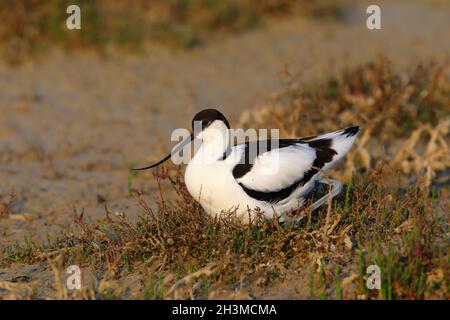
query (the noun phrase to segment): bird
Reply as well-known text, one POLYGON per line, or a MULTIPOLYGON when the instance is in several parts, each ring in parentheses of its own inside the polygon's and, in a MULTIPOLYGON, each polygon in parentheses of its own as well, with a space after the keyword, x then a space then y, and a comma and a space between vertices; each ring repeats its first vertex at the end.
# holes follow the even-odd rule
POLYGON ((192 158, 188 161, 185 172, 184 181, 188 191, 195 200, 199 202, 207 214, 216 217, 227 212, 232 212, 244 225, 252 222, 258 214, 269 220, 282 219, 304 205, 306 197, 312 192, 316 184, 330 168, 350 150, 360 130, 359 125, 320 135, 301 138, 246 141, 237 145, 232 145, 232 130, 226 117, 216 109, 203 109, 192 118, 192 133, 172 149, 167 156, 152 165, 133 169, 138 171, 150 169, 160 165, 177 154, 193 141, 200 143, 192 158))

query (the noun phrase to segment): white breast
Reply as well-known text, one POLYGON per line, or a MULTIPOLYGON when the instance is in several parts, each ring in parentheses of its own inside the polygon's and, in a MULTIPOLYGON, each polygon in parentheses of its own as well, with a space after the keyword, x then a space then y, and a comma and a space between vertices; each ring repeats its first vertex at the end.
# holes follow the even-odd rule
POLYGON ((191 163, 186 167, 185 178, 185 182, 188 190, 195 200, 199 201, 206 212, 214 216, 218 214, 223 210, 227 210, 233 204, 229 202, 228 194, 230 194, 232 186, 237 184, 235 181, 231 181, 232 176, 231 171, 222 164, 199 164, 191 163))
POLYGON ((197 200, 208 214, 215 216, 225 211, 236 211, 237 216, 247 216, 248 208, 254 209, 262 204, 248 196, 237 183, 231 171, 235 165, 234 161, 227 161, 234 158, 230 157, 225 161, 217 161, 213 163, 204 164, 191 161, 188 165, 185 172, 185 183, 188 190, 195 200, 197 200))

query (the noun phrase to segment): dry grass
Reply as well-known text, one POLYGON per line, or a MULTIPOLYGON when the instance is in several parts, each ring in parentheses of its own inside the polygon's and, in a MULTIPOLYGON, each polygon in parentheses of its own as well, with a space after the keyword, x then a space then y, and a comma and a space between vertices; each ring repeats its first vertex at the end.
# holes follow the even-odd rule
MULTIPOLYGON (((449 114, 449 83, 445 68, 433 64, 420 67, 409 75, 400 76, 392 72, 386 61, 352 70, 346 71, 341 79, 335 79, 322 86, 302 92, 293 84, 275 99, 275 105, 243 116, 243 123, 256 126, 279 127, 292 135, 306 135, 359 123, 364 127, 357 146, 347 161, 353 172, 347 179, 345 191, 336 199, 314 212, 303 212, 304 216, 299 225, 280 225, 277 221, 267 222, 260 219, 246 227, 236 221, 231 213, 216 219, 207 216, 186 190, 179 171, 170 175, 165 167, 154 173, 157 189, 157 210, 152 210, 142 196, 136 196, 142 208, 139 220, 133 223, 122 213, 112 213, 105 207, 106 218, 94 224, 85 223, 82 213, 75 214, 75 226, 50 236, 45 244, 28 240, 5 248, 0 261, 5 267, 21 264, 41 264, 54 275, 55 283, 51 291, 44 294, 46 298, 118 299, 125 298, 143 299, 288 298, 334 299, 449 299, 449 183, 437 184, 436 177, 448 168, 448 127, 445 122, 449 114), (69 264, 78 264, 83 268, 84 290, 71 292, 66 290, 61 275, 69 264), (381 267, 382 290, 367 290, 367 266, 373 264, 381 267), (169 185, 176 197, 170 202, 163 192, 169 185), (291 119, 281 121, 285 109, 296 115, 291 119), (374 152, 372 145, 382 145, 387 151, 383 153, 374 152), (422 141, 416 137, 426 131, 431 137, 422 141), (404 166, 404 160, 419 165, 404 166), (306 112, 314 106, 318 112, 306 112), (414 148, 416 155, 407 150, 414 148)), ((36 283, 18 284, 0 283, 12 298, 40 298, 36 283)), ((346 176, 345 169, 332 174, 346 176)))
POLYGON ((387 59, 381 58, 375 62, 349 70, 345 70, 339 79, 331 78, 324 84, 310 88, 302 88, 288 73, 286 89, 274 96, 272 105, 244 112, 239 125, 256 128, 280 128, 281 134, 293 137, 314 135, 321 132, 327 132, 348 126, 359 124, 363 129, 355 147, 346 158, 345 169, 340 176, 348 179, 357 166, 372 168, 378 163, 387 162, 394 167, 400 169, 406 174, 426 174, 427 178, 425 183, 429 186, 436 172, 450 168, 449 132, 450 124, 450 70, 448 64, 427 63, 414 66, 409 73, 396 73, 387 59), (287 119, 285 113, 291 114, 287 119))
POLYGON ((11 207, 13 204, 15 200, 16 196, 14 192, 9 195, 10 196, 4 197, 0 197, 0 219, 3 218, 9 217, 9 216, 11 212, 11 207))
POLYGON ((108 212, 105 219, 95 224, 86 224, 81 215, 76 216, 77 228, 52 236, 46 245, 29 242, 9 247, 4 251, 4 263, 36 263, 50 260, 49 265, 60 265, 52 268, 59 279, 64 266, 78 264, 90 272, 102 270, 101 281, 89 278, 85 291, 70 293, 57 280, 53 298, 220 298, 244 298, 261 297, 274 285, 293 275, 307 272, 311 278, 311 285, 299 289, 308 298, 374 298, 395 299, 448 298, 448 217, 439 203, 439 195, 431 196, 420 183, 408 185, 390 167, 379 167, 365 174, 358 174, 353 177, 345 193, 330 206, 326 206, 314 213, 308 212, 307 216, 299 226, 285 226, 260 220, 249 226, 242 226, 229 215, 216 220, 208 217, 187 193, 180 179, 170 181, 164 171, 154 175, 158 185, 170 182, 179 196, 175 203, 160 199, 158 212, 153 212, 140 197, 143 213, 138 223, 132 223, 125 216, 108 212), (382 291, 369 291, 366 287, 366 266, 376 263, 382 270, 382 291), (142 282, 130 294, 126 295, 127 283, 134 276, 142 282))

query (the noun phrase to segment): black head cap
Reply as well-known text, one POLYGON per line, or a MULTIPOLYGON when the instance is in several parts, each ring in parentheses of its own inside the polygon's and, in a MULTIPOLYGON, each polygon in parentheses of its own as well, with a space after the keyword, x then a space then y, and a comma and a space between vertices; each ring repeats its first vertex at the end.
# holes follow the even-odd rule
POLYGON ((215 109, 204 109, 196 114, 193 119, 192 122, 192 127, 194 130, 194 122, 197 121, 201 121, 202 123, 202 130, 206 128, 212 123, 216 120, 220 120, 224 122, 228 129, 230 128, 228 120, 225 117, 222 113, 215 109))

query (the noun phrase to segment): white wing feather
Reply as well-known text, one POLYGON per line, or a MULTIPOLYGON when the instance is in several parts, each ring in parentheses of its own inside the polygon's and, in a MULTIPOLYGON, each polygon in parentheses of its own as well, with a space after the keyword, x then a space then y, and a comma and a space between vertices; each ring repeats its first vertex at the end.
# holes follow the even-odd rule
MULTIPOLYGON (((262 154, 256 158, 250 171, 240 178, 237 179, 237 182, 241 183, 245 186, 256 191, 267 192, 273 192, 289 186, 303 178, 305 172, 311 168, 316 156, 315 150, 306 144, 296 144, 291 146, 273 150, 262 154)), ((241 152, 244 152, 243 147, 241 152)))
MULTIPOLYGON (((331 139, 331 148, 337 153, 330 162, 326 163, 322 170, 327 171, 340 159, 347 153, 354 142, 357 134, 351 136, 347 136, 344 129, 302 141, 291 146, 273 150, 259 155, 255 160, 251 170, 241 177, 235 180, 246 187, 256 191, 267 192, 275 192, 287 187, 300 180, 304 177, 305 173, 313 167, 313 163, 316 158, 316 150, 307 144, 318 140, 327 139, 331 139)), ((245 144, 234 146, 236 152, 241 156, 245 151, 245 144)))

